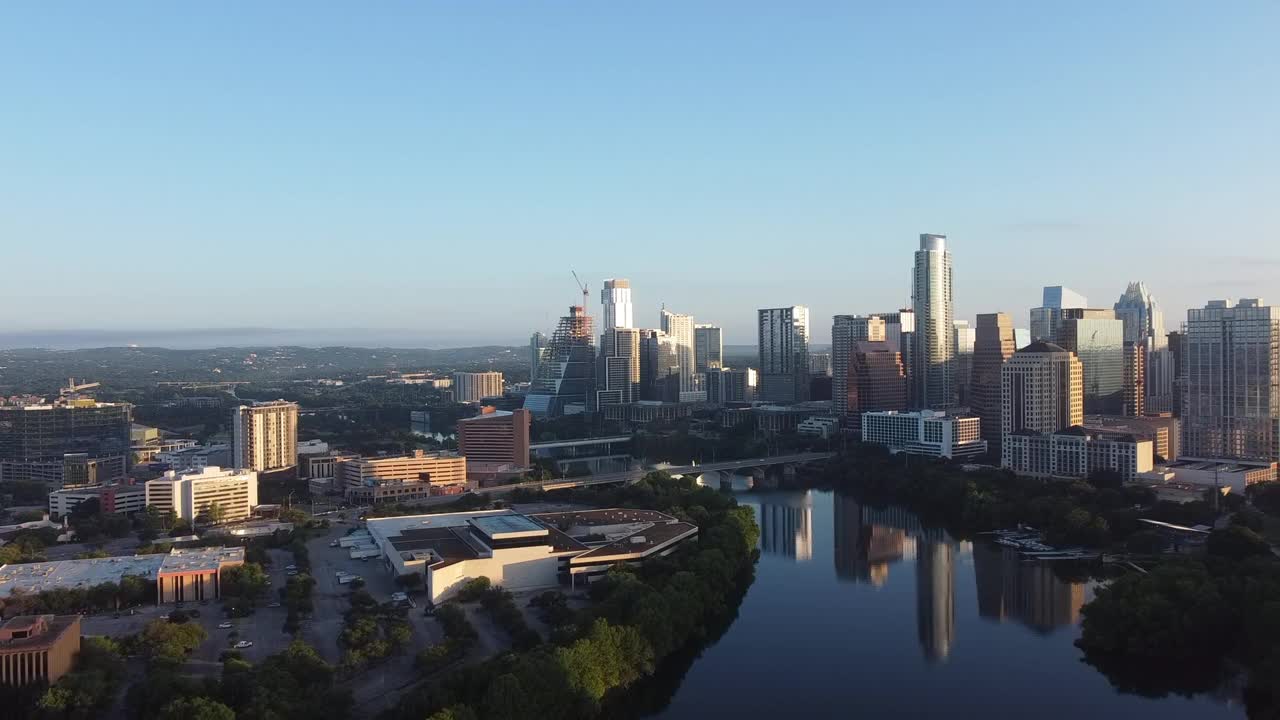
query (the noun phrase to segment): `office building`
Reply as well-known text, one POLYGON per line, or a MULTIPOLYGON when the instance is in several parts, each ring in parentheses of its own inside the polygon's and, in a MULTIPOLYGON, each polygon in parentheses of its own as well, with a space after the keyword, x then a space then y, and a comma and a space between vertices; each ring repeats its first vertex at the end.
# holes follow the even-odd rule
POLYGON ((645 401, 678 402, 680 395, 680 377, 679 350, 675 339, 660 330, 645 329, 640 331, 640 399, 645 401))
MULTIPOLYGON (((883 340, 887 343, 891 351, 900 353, 907 381, 908 407, 916 406, 913 395, 915 387, 911 379, 913 368, 913 355, 915 340, 916 317, 912 309, 907 308, 888 313, 874 313, 870 316, 882 319, 885 323, 883 340)), ((835 372, 833 357, 833 373, 835 372)), ((833 398, 835 393, 833 386, 833 398)))
POLYGON ((145 482, 145 503, 162 511, 172 510, 179 519, 212 524, 242 520, 251 516, 253 508, 258 505, 258 475, 256 471, 224 469, 216 467, 206 467, 201 472, 181 474, 169 470, 162 477, 145 482))
POLYGON ((832 355, 829 353, 811 353, 809 370, 811 377, 831 377, 833 368, 832 365, 832 355))
POLYGON ((126 477, 132 444, 130 437, 132 406, 124 403, 105 403, 79 398, 61 398, 52 404, 25 404, 0 406, 0 481, 36 482, 58 487, 63 485, 114 482, 126 477))
POLYGON ((157 585, 157 603, 166 603, 215 599, 220 596, 220 574, 223 569, 244 564, 245 547, 204 547, 200 548, 174 549, 167 553, 0 565, 0 599, 16 593, 32 595, 54 590, 89 589, 105 583, 119 584, 124 577, 132 576, 157 585))
POLYGON ((1008 467, 1011 461, 1008 448, 1003 447, 1013 433, 1049 434, 1079 425, 1083 422, 1083 373, 1079 359, 1071 352, 1045 341, 1037 341, 1014 353, 1001 367, 1002 401, 1002 421, 1001 450, 1002 464, 1008 467))
POLYGON ((1088 430, 1130 435, 1138 439, 1150 440, 1153 444, 1152 448, 1154 459, 1157 463, 1171 461, 1180 455, 1180 424, 1178 419, 1171 416, 1147 416, 1139 417, 1086 415, 1083 426, 1088 430))
POLYGON ((712 369, 723 367, 723 337, 722 328, 708 324, 696 324, 694 328, 695 362, 695 371, 700 374, 712 369))
POLYGON ((952 290, 952 262, 945 235, 921 234, 920 247, 915 253, 912 296, 915 324, 913 342, 911 380, 914 387, 913 401, 920 408, 940 410, 952 407, 956 404, 954 326, 952 290))
POLYGON ((1114 306, 1115 316, 1123 322, 1124 334, 1124 341, 1144 345, 1148 351, 1165 347, 1167 338, 1164 327, 1163 314, 1158 304, 1143 282, 1131 282, 1114 306))
POLYGON ((1145 375, 1145 390, 1144 409, 1145 413, 1172 413, 1175 408, 1176 371, 1175 354, 1168 346, 1160 349, 1146 351, 1144 355, 1145 375))
POLYGON ((499 397, 503 395, 504 382, 502 372, 488 371, 486 372, 453 372, 453 384, 454 402, 461 403, 478 403, 487 398, 499 397))
POLYGON ((963 417, 950 415, 943 412, 926 410, 913 412, 881 411, 867 412, 862 415, 861 436, 863 442, 886 445, 892 453, 902 453, 952 459, 979 456, 986 453, 987 447, 981 436, 980 419, 972 416, 963 417))
POLYGON ((43 615, 21 615, 10 618, 0 628, 0 685, 11 687, 23 687, 33 685, 52 685, 73 669, 81 644, 81 615, 58 616, 47 614, 43 615))
POLYGON ((367 524, 370 541, 395 576, 421 574, 427 599, 434 604, 451 599, 470 579, 485 576, 495 585, 511 591, 585 585, 617 565, 636 566, 671 553, 686 541, 696 540, 698 527, 657 511, 624 509, 600 509, 524 515, 506 509, 371 519, 367 524))
POLYGON ((758 310, 759 399, 771 402, 802 402, 809 399, 809 346, 810 332, 808 308, 804 306, 787 307, 758 310))
POLYGON ((595 405, 597 409, 606 405, 640 401, 641 365, 641 329, 616 327, 605 329, 601 337, 600 353, 597 359, 597 371, 595 405))
POLYGON ((163 557, 156 574, 157 600, 159 604, 193 602, 215 600, 220 597, 221 571, 244 565, 245 547, 197 547, 193 548, 175 548, 163 557))
POLYGON ((606 279, 601 290, 601 299, 603 314, 601 329, 605 331, 615 328, 634 328, 633 309, 630 282, 626 279, 606 279))
POLYGON ((976 328, 970 326, 969 322, 965 320, 955 320, 954 325, 954 343, 956 352, 955 367, 955 379, 957 402, 959 406, 968 407, 971 403, 971 378, 976 338, 976 328))
POLYGON ((1125 353, 1123 335, 1123 322, 1115 317, 1114 310, 1072 308, 1063 310, 1058 331, 1057 345, 1076 354, 1083 367, 1084 412, 1100 414, 1124 414, 1124 395, 1125 353))
POLYGON ((845 425, 855 434, 860 434, 864 413, 875 411, 904 411, 908 409, 907 381, 901 353, 892 350, 886 341, 855 341, 847 359, 846 378, 841 396, 837 399, 833 393, 833 409, 845 425))
POLYGON ((886 321, 881 316, 837 315, 833 317, 831 336, 832 340, 831 356, 832 376, 832 409, 849 426, 857 411, 849 405, 850 392, 850 366, 859 342, 884 342, 886 350, 898 352, 900 348, 895 349, 886 339, 886 321))
POLYGON ((700 385, 701 380, 695 369, 696 365, 694 334, 694 321, 692 315, 669 312, 664 307, 660 313, 660 329, 674 341, 679 369, 679 392, 677 399, 681 401, 703 399, 694 396, 701 391, 700 385))
POLYGON ((529 462, 529 454, 531 414, 528 410, 500 411, 485 407, 479 415, 459 420, 457 428, 459 452, 465 459, 468 472, 475 466, 483 464, 506 465, 525 467, 529 462))
POLYGON ((1183 391, 1182 423, 1183 435, 1182 452, 1190 456, 1219 459, 1277 460, 1280 455, 1280 307, 1267 306, 1261 299, 1241 299, 1233 306, 1227 301, 1210 301, 1205 308, 1189 310, 1183 340, 1185 384, 1183 391))
POLYGON ((94 501, 98 503, 100 512, 110 514, 131 514, 146 509, 145 489, 142 485, 120 484, 112 484, 73 488, 66 488, 50 492, 48 499, 50 518, 60 518, 70 514, 84 502, 94 501))
POLYGON ((546 349, 545 359, 539 363, 539 374, 534 378, 529 392, 525 398, 524 408, 529 410, 536 416, 555 417, 586 412, 594 394, 596 363, 592 321, 582 306, 571 306, 568 315, 562 317, 546 349))
POLYGON ((231 445, 223 443, 217 444, 197 445, 170 452, 159 453, 155 456, 154 461, 167 466, 167 469, 182 473, 193 471, 200 471, 209 466, 226 467, 233 465, 231 445))
POLYGON ((548 351, 549 340, 545 334, 541 332, 534 332, 531 336, 530 340, 529 357, 529 375, 531 383, 539 377, 540 369, 542 364, 547 357, 548 351))
POLYGON ((1184 333, 1176 331, 1167 334, 1167 349, 1172 357, 1173 373, 1173 390, 1172 411, 1175 417, 1181 417, 1186 384, 1185 355, 1186 346, 1184 333))
POLYGON ((976 321, 970 388, 970 408, 981 420, 982 435, 993 455, 998 456, 1001 432, 1001 367, 1016 352, 1014 330, 1010 316, 1004 313, 978 314, 976 321))
POLYGON ((1026 328, 1014 328, 1015 344, 1015 349, 1020 349, 1029 345, 1032 341, 1031 331, 1026 328))
POLYGON ((710 368, 703 374, 705 390, 707 394, 707 402, 722 405, 730 403, 751 403, 756 399, 757 381, 757 372, 751 368, 710 368))
POLYGON ((377 481, 428 484, 440 486, 465 485, 467 472, 467 458, 463 455, 445 452, 433 453, 417 450, 408 455, 391 457, 369 457, 353 459, 337 463, 335 467, 335 479, 338 486, 349 491, 375 485, 377 481))
POLYGON ((1277 465, 1276 461, 1256 460, 1220 460, 1190 457, 1185 457, 1170 463, 1160 472, 1149 474, 1158 476, 1162 483, 1174 483, 1197 486, 1201 488, 1229 489, 1234 493, 1244 493, 1251 484, 1277 482, 1277 465))
POLYGON ((1123 382, 1123 400, 1120 414, 1128 416, 1142 416, 1145 412, 1146 390, 1146 349, 1143 343, 1126 341, 1123 347, 1124 351, 1123 382))
POLYGON ((1018 474, 1041 477, 1084 478, 1097 471, 1110 471, 1118 473, 1124 482, 1133 482, 1140 474, 1153 470, 1153 444, 1151 440, 1138 439, 1126 434, 1114 434, 1078 427, 1073 427, 1049 433, 1021 431, 1006 435, 1002 441, 1003 466, 1018 474))
POLYGON ((236 407, 232 415, 232 445, 233 459, 237 468, 259 472, 269 472, 296 466, 297 459, 298 407, 296 403, 280 400, 236 407))
POLYGON ((1018 347, 1020 348, 1031 342, 1041 340, 1056 342, 1062 317, 1062 310, 1088 307, 1087 299, 1082 295, 1062 286, 1043 287, 1042 306, 1030 310, 1030 332, 1025 344, 1019 340, 1018 347))

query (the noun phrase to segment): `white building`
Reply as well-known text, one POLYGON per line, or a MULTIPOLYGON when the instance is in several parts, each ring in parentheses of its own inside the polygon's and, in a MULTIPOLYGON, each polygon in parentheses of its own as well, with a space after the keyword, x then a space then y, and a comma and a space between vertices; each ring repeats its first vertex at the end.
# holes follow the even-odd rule
POLYGON ((486 398, 503 396, 503 373, 494 371, 486 372, 454 372, 453 379, 454 401, 460 403, 477 403, 486 398))
POLYGON ((159 453, 154 457, 154 461, 168 465, 170 470, 180 473, 195 471, 200 471, 207 467, 212 466, 223 467, 231 464, 231 447, 227 444, 212 444, 210 445, 197 445, 169 452, 159 453))
POLYGON ((232 418, 233 460, 235 467, 260 472, 267 472, 296 466, 297 460, 297 442, 298 404, 281 400, 237 407, 233 412, 232 418))
POLYGON ((838 418, 829 416, 810 416, 796 425, 796 432, 800 435, 811 436, 826 439, 839 432, 840 424, 838 418))
POLYGON ((606 279, 601 290, 601 300, 603 308, 603 318, 601 326, 602 332, 614 328, 634 328, 633 309, 630 284, 628 279, 606 279))
POLYGON ((586 582, 617 564, 635 564, 671 553, 682 542, 697 537, 698 527, 661 513, 647 510, 607 509, 522 516, 509 510, 484 511, 372 519, 366 524, 370 539, 381 555, 385 567, 395 576, 423 573, 428 598, 436 604, 454 595, 468 581, 482 576, 511 591, 586 582))
POLYGON ((955 367, 954 316, 952 293, 952 262, 945 235, 920 234, 920 248, 914 253, 913 282, 913 306, 916 329, 911 356, 912 369, 909 374, 914 390, 912 395, 916 407, 939 410, 951 407, 956 403, 955 367))
POLYGON ((91 500, 98 500, 102 513, 120 513, 127 514, 142 511, 145 506, 145 488, 140 485, 114 484, 56 490, 49 494, 49 512, 51 517, 61 517, 69 514, 82 503, 91 500))
POLYGON ((216 503, 222 510, 222 522, 246 519, 258 504, 258 477, 255 471, 223 469, 216 467, 208 467, 197 473, 180 474, 173 471, 166 472, 163 477, 148 481, 145 485, 146 504, 155 506, 162 511, 173 510, 179 519, 194 520, 207 512, 216 503))
POLYGON ((909 454, 948 458, 980 456, 986 452, 987 444, 981 437, 980 418, 974 416, 964 417, 948 415, 942 412, 928 410, 915 412, 879 411, 862 413, 862 442, 885 445, 894 453, 905 452, 909 454))
POLYGON ((692 315, 669 312, 663 308, 660 313, 660 329, 673 339, 679 370, 679 399, 691 401, 696 400, 692 395, 701 391, 701 378, 695 375, 696 359, 694 336, 694 319, 692 315))
POLYGON ((809 360, 810 326, 807 306, 758 309, 758 322, 759 384, 757 395, 759 399, 769 402, 801 402, 809 400, 809 360))
POLYGON ((1076 427, 1057 432, 1041 434, 1029 430, 1006 435, 1002 439, 1003 466, 1018 474, 1042 477, 1084 478, 1096 471, 1107 470, 1117 472, 1126 483, 1138 479, 1138 474, 1151 472, 1153 468, 1153 442, 1147 439, 1139 440, 1127 435, 1114 435, 1076 427))

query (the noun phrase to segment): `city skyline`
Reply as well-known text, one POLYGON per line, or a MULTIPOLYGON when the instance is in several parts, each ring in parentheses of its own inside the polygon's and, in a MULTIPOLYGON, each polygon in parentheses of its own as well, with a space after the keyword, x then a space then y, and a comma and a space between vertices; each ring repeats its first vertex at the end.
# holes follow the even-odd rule
POLYGON ((515 344, 535 328, 548 332, 578 292, 568 271, 576 270, 597 294, 605 277, 628 277, 646 316, 663 303, 720 324, 728 344, 750 344, 754 308, 804 303, 817 319, 813 341, 827 343, 825 317, 910 304, 903 250, 923 231, 947 234, 955 260, 955 317, 1006 311, 1020 328, 1042 285, 1065 283, 1110 305, 1130 281, 1143 280, 1161 300, 1169 327, 1211 297, 1270 297, 1279 214, 1267 190, 1278 185, 1275 94, 1258 92, 1279 69, 1266 32, 1279 20, 1275 4, 1253 3, 1226 14, 1207 6, 1136 3, 1123 8, 937 7, 932 12, 819 4, 803 16, 779 7, 510 8, 499 17, 475 8, 403 7, 377 14, 317 2, 301 17, 285 7, 180 9, 141 1, 70 30, 61 11, 40 5, 0 10, 5 103, 22 111, 0 115, 8 171, 0 179, 0 234, 15 268, 0 292, 0 330, 191 328, 371 329, 416 332, 412 347, 515 344), (238 285, 273 288, 271 308, 215 282, 189 283, 184 272, 147 272, 139 292, 101 291, 107 278, 142 277, 137 259, 163 258, 179 267, 234 266, 238 285), (472 273, 437 273, 425 295, 417 279, 430 267, 464 268, 475 249, 517 271, 504 280, 504 292, 485 292, 472 273), (767 249, 801 248, 784 276, 767 249), (181 298, 154 306, 139 323, 138 302, 143 297, 181 298), (764 266, 778 274, 764 291, 754 282, 764 266), (466 318, 438 310, 466 302, 466 318), (765 253, 722 253, 729 244, 765 253))

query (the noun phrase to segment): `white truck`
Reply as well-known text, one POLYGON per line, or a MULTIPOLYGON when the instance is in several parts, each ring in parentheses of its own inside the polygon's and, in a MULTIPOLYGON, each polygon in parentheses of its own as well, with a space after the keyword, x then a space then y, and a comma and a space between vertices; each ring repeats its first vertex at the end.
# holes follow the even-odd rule
POLYGON ((344 573, 338 577, 338 581, 340 585, 344 585, 349 583, 355 580, 362 580, 361 576, 352 574, 346 574, 344 573))
POLYGON ((362 547, 353 547, 348 554, 351 559, 370 558, 375 557, 381 554, 381 551, 375 546, 366 546, 362 547))

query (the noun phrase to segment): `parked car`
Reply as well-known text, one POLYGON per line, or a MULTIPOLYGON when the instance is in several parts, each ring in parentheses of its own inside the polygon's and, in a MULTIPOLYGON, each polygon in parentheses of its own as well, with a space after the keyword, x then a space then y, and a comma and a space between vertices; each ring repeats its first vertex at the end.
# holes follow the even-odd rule
POLYGON ((237 649, 244 649, 253 647, 254 643, 248 640, 242 640, 235 643, 234 648, 237 649))
POLYGON ((329 547, 334 548, 335 548, 340 546, 340 542, 336 540, 329 542, 329 547))
POLYGON ((229 629, 233 628, 233 624, 230 622, 223 622, 218 625, 218 629, 229 629))
POLYGON ((287 571, 293 571, 297 570, 297 566, 293 564, 290 564, 285 567, 286 572, 287 571))
POLYGON ((273 602, 269 604, 266 606, 269 608, 277 608, 281 607, 281 603, 279 602, 273 602))

